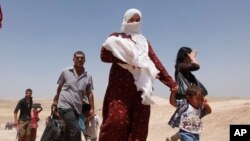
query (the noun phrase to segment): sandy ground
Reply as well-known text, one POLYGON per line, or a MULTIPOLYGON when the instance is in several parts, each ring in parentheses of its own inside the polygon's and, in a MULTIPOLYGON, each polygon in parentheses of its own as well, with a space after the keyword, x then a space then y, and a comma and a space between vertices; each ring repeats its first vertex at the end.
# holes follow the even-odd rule
MULTIPOLYGON (((208 97, 208 100, 212 108, 213 112, 209 115, 203 118, 203 128, 201 136, 201 141, 210 141, 214 140, 223 141, 229 141, 229 124, 246 124, 250 125, 250 99, 246 98, 224 98, 208 97)), ((167 123, 175 109, 175 108, 169 105, 168 99, 164 99, 159 97, 155 97, 157 105, 152 106, 150 122, 149 129, 149 133, 147 141, 165 141, 166 137, 171 135, 175 133, 178 129, 173 129, 167 125, 167 123)), ((18 100, 0 100, 0 141, 16 141, 16 130, 5 130, 4 126, 7 121, 13 121, 13 111, 18 100)), ((41 103, 44 109, 39 116, 40 118, 37 137, 37 141, 39 141, 44 129, 45 119, 49 114, 50 110, 51 100, 41 100, 33 101, 41 103)), ((99 100, 96 104, 98 114, 101 114, 101 108, 102 104, 99 100)))

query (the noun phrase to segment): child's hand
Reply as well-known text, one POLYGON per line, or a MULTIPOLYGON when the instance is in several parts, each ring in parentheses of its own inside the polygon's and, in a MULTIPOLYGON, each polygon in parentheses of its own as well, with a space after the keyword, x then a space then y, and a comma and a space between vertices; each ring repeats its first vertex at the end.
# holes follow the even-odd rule
POLYGON ((88 126, 89 124, 89 119, 87 118, 85 122, 85 125, 88 126))
POLYGON ((207 99, 204 98, 203 100, 203 104, 204 106, 208 105, 207 99))
POLYGON ((197 52, 198 51, 194 50, 190 53, 188 53, 188 55, 191 59, 196 57, 197 53, 197 52))
POLYGON ((89 114, 90 117, 94 115, 94 109, 91 108, 89 114))
POLYGON ((207 113, 209 114, 213 111, 212 110, 210 106, 207 101, 207 99, 204 99, 203 104, 204 108, 205 108, 207 113))
POLYGON ((196 59, 197 51, 193 50, 192 52, 187 54, 189 57, 191 61, 191 63, 195 63, 198 64, 198 61, 196 59))
POLYGON ((169 91, 172 91, 170 92, 176 93, 177 93, 177 92, 179 88, 179 86, 177 85, 169 91))
POLYGON ((171 89, 171 93, 169 99, 170 104, 175 107, 177 106, 176 100, 176 96, 178 89, 178 84, 172 91, 171 89))
POLYGON ((88 126, 91 121, 93 117, 93 116, 88 115, 90 116, 86 117, 85 125, 87 125, 88 126))

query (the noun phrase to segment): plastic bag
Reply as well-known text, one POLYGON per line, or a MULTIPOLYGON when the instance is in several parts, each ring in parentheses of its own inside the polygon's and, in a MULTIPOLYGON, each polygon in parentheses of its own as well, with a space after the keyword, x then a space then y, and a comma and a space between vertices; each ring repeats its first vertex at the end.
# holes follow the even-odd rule
MULTIPOLYGON (((191 84, 182 74, 181 72, 178 72, 176 79, 177 82, 179 86, 177 94, 177 99, 181 99, 185 97, 185 93, 187 89, 191 84)), ((195 79, 197 84, 196 85, 200 87, 202 90, 203 88, 203 90, 205 97, 208 93, 204 85, 194 76, 193 76, 195 79)))

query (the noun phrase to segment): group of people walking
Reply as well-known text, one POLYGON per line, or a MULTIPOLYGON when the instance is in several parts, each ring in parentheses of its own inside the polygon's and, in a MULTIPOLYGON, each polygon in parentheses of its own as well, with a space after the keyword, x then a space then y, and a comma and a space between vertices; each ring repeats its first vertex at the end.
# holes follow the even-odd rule
MULTIPOLYGON (((153 84, 156 79, 160 80, 163 84, 170 88, 170 103, 177 109, 168 124, 173 127, 179 127, 180 131, 174 136, 166 139, 168 140, 195 141, 199 140, 199 135, 201 131, 201 118, 207 114, 211 113, 211 109, 205 97, 207 94, 205 87, 200 87, 200 83, 191 72, 199 69, 200 67, 195 57, 197 53, 188 47, 181 47, 177 55, 176 64, 175 80, 170 76, 167 70, 162 64, 155 53, 151 44, 147 38, 141 32, 141 27, 142 13, 137 9, 130 9, 126 11, 122 23, 121 32, 115 32, 110 35, 103 44, 101 48, 100 57, 103 62, 112 64, 110 71, 108 84, 104 98, 102 116, 103 120, 100 127, 99 141, 146 141, 148 133, 148 129, 150 116, 150 106, 156 102, 152 99, 153 93, 153 84), (189 83, 185 91, 181 93, 180 88, 182 88, 177 80, 179 72, 189 83)), ((63 137, 63 141, 81 141, 81 134, 83 127, 79 123, 82 119, 82 114, 85 123, 89 123, 95 116, 94 94, 93 92, 94 88, 92 76, 84 67, 85 59, 85 54, 81 51, 76 51, 73 56, 74 65, 63 70, 59 77, 57 91, 53 103, 58 110, 58 114, 65 125, 65 129, 63 137), (89 106, 87 109, 86 104, 89 106)), ((19 117, 19 123, 23 126, 27 126, 27 121, 31 117, 23 116, 30 113, 32 103, 32 99, 29 90, 27 90, 25 99, 22 102, 26 109, 22 111, 19 117)), ((94 141, 98 139, 96 137, 88 138, 86 134, 85 138, 94 141)), ((17 122, 17 118, 15 113, 15 122, 17 122)), ((89 124, 85 124, 87 127, 89 124)))
POLYGON ((35 141, 36 139, 37 130, 38 126, 38 121, 40 120, 38 114, 43 110, 40 104, 34 103, 33 104, 32 93, 32 89, 29 88, 25 90, 25 97, 23 98, 18 102, 14 111, 14 126, 16 126, 17 130, 17 135, 18 141, 35 141), (18 115, 18 111, 20 111, 19 118, 18 115))

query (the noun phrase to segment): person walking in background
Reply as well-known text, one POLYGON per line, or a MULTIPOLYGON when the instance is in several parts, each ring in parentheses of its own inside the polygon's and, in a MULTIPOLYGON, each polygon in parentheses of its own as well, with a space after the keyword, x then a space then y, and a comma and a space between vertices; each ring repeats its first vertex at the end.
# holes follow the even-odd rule
POLYGON ((33 102, 32 99, 32 91, 29 87, 25 92, 25 97, 20 100, 19 101, 14 111, 14 125, 16 126, 18 134, 18 141, 30 141, 31 125, 30 123, 31 119, 31 110, 33 102), (18 112, 20 109, 20 113, 18 118, 17 119, 18 112))
POLYGON ((30 141, 35 141, 36 139, 37 130, 38 126, 38 121, 40 120, 39 115, 39 113, 43 110, 40 104, 34 104, 32 105, 31 118, 31 137, 30 141))
POLYGON ((85 138, 85 141, 97 141, 98 137, 99 129, 101 124, 101 120, 99 116, 95 113, 94 115, 90 115, 90 111, 91 107, 89 104, 83 104, 83 110, 82 108, 85 124, 85 129, 83 130, 83 134, 85 138))
POLYGON ((73 56, 74 66, 67 68, 64 69, 61 74, 59 78, 57 83, 58 83, 57 93, 54 99, 54 103, 58 102, 57 106, 59 111, 59 113, 64 122, 66 127, 65 128, 64 140, 67 141, 81 141, 81 129, 79 123, 79 114, 81 114, 82 110, 82 106, 85 101, 91 105, 90 115, 94 114, 94 99, 92 89, 93 91, 93 85, 92 76, 88 73, 87 72, 84 67, 85 59, 85 54, 81 51, 76 51, 73 56), (85 100, 83 103, 83 98, 85 100))
MULTIPOLYGON (((199 141, 199 137, 202 129, 202 123, 201 118, 208 114, 210 114, 212 111, 210 106, 205 98, 205 94, 203 90, 203 89, 196 85, 192 85, 187 88, 185 95, 186 97, 177 109, 171 118, 168 124, 172 127, 178 127, 180 128, 179 132, 180 140, 183 141, 199 141)), ((173 104, 176 105, 176 100, 173 100, 173 104)), ((167 141, 171 140, 167 138, 167 141)))
MULTIPOLYGON (((197 85, 196 79, 194 75, 193 76, 192 71, 196 71, 200 69, 200 66, 196 58, 197 54, 197 51, 193 50, 189 47, 181 47, 178 52, 177 54, 175 68, 175 79, 177 82, 177 77, 178 73, 181 73, 188 82, 193 84, 197 85)), ((177 96, 177 99, 182 99, 182 97, 180 97, 184 95, 185 94, 179 94, 175 96, 177 96)))
POLYGON ((56 119, 57 120, 61 119, 58 111, 57 104, 55 103, 54 102, 51 106, 51 113, 46 119, 45 125, 47 125, 51 119, 56 119))
MULTIPOLYGON (((179 82, 178 79, 179 75, 180 75, 184 76, 182 78, 188 81, 188 83, 196 85, 201 85, 201 84, 192 73, 192 71, 196 71, 200 69, 200 66, 196 58, 197 54, 197 51, 193 50, 189 47, 181 47, 178 51, 176 59, 175 70, 175 79, 177 83, 179 82)), ((185 93, 182 92, 184 91, 178 91, 178 93, 176 94, 174 93, 170 95, 170 104, 177 108, 179 107, 185 98, 185 93)), ((178 132, 170 137, 171 141, 177 141, 179 138, 179 132, 178 132)), ((207 91, 204 86, 202 86, 205 95, 207 95, 207 91)), ((183 85, 183 83, 181 83, 177 85, 183 85)), ((179 88, 184 88, 181 86, 179 86, 179 88)))
POLYGON ((178 86, 161 63, 156 55, 147 39, 141 33, 140 26, 142 15, 138 9, 130 9, 126 11, 122 24, 121 33, 112 33, 107 39, 103 45, 101 51, 101 61, 112 64, 109 76, 109 81, 104 99, 103 108, 103 121, 100 130, 99 141, 142 141, 146 141, 148 133, 148 127, 150 115, 150 105, 154 103, 151 96, 153 91, 152 85, 156 78, 169 87, 172 92, 177 90, 178 86))
POLYGON ((13 123, 8 121, 5 126, 5 129, 8 130, 12 130, 13 126, 13 123))
POLYGON ((46 118, 46 122, 45 124, 46 126, 42 134, 40 141, 62 141, 64 137, 65 125, 58 112, 57 104, 53 103, 51 106, 51 115, 46 118))

